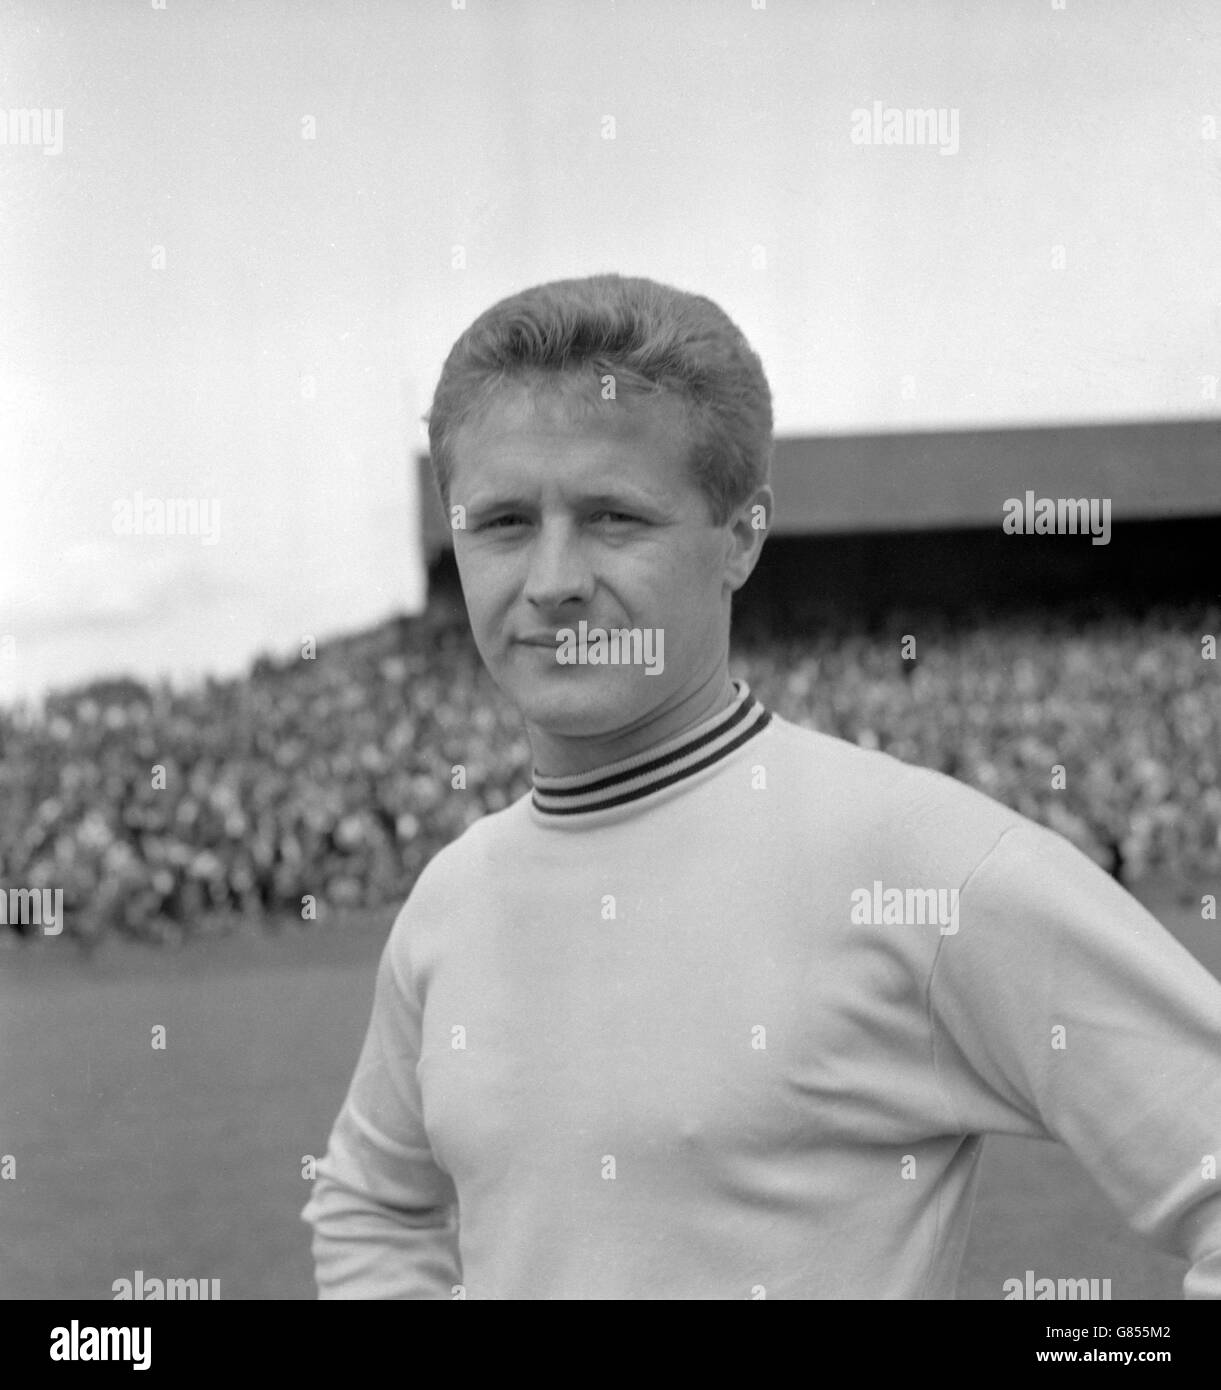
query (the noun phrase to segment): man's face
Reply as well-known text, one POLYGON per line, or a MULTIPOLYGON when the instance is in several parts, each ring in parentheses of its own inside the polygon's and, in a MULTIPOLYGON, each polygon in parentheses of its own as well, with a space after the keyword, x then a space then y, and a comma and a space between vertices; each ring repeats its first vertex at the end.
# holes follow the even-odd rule
POLYGON ((714 526, 708 501, 687 476, 690 446, 683 407, 671 397, 624 399, 573 409, 553 394, 534 400, 512 387, 455 435, 449 505, 465 507, 465 526, 454 531, 456 559, 477 649, 498 686, 531 724, 560 737, 598 737, 631 727, 679 700, 711 676, 726 656, 730 594, 745 578, 731 526, 714 526), (648 674, 646 665, 560 664, 556 635, 585 621, 589 629, 653 629, 653 650, 665 653, 659 674, 648 674))

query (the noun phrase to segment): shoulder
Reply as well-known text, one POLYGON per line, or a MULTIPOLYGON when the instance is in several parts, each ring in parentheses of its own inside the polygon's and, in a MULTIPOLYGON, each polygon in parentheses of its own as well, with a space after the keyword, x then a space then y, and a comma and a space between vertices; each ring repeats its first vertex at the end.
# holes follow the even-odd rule
POLYGON ((852 834, 884 844, 909 843, 921 855, 939 845, 956 858, 979 861, 1011 828, 1034 825, 1026 817, 972 787, 938 771, 904 761, 887 752, 862 747, 835 736, 808 729, 773 714, 766 746, 777 786, 792 806, 821 817, 829 814, 852 834))
POLYGON ((502 866, 511 865, 528 830, 528 805, 530 793, 526 793, 508 806, 474 820, 463 832, 437 852, 418 875, 395 921, 394 931, 405 930, 409 918, 422 919, 448 911, 482 885, 491 883, 502 866))

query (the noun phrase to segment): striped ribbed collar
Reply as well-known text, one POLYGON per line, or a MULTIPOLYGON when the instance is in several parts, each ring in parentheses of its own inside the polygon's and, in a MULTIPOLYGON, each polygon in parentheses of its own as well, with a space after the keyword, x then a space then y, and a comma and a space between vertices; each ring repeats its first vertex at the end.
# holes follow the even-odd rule
POLYGON ((772 716, 751 693, 745 680, 734 678, 735 698, 729 706, 665 743, 626 759, 581 773, 564 776, 549 776, 533 771, 533 806, 546 817, 564 817, 601 811, 644 798, 685 779, 723 759, 766 727, 772 716))

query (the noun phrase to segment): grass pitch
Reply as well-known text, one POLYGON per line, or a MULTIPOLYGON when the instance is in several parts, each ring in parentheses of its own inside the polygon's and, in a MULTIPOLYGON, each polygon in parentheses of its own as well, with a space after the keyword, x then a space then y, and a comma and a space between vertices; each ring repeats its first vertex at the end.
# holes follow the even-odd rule
MULTIPOLYGON (((110 1299, 119 1278, 219 1278, 221 1299, 308 1299, 314 1296, 307 1229, 298 1218, 310 1185, 301 1175, 304 1156, 320 1155, 352 1072, 367 1021, 377 956, 395 914, 387 912, 268 934, 248 928, 161 951, 112 941, 87 960, 56 939, 0 952, 0 1154, 14 1154, 17 1177, 0 1183, 0 1299, 110 1299), (150 1046, 156 1026, 167 1029, 165 1050, 150 1046)), ((981 1185, 960 1288, 962 1299, 1000 1299, 1004 1280, 1032 1269, 1038 1276, 1111 1278, 1113 1298, 1178 1299, 1185 1265, 1136 1238, 1067 1151, 1051 1143, 992 1137, 986 1144, 981 1185)), ((1221 978, 1221 931, 1165 896, 1147 904, 1179 939, 1221 978)))

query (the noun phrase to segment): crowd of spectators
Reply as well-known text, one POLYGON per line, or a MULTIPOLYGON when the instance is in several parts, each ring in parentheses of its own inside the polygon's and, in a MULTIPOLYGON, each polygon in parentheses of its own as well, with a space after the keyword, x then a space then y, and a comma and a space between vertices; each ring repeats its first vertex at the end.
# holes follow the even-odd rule
MULTIPOLYGON (((66 932, 89 944, 110 930, 161 941, 229 920, 317 916, 400 904, 425 862, 475 820, 529 791, 529 749, 520 721, 490 682, 460 621, 403 619, 320 649, 315 659, 257 663, 247 677, 186 689, 108 681, 0 712, 0 888, 62 888, 66 932)), ((800 637, 736 644, 731 666, 770 708, 792 720, 948 773, 1064 834, 1128 885, 1153 872, 1185 885, 1221 875, 1221 665, 1206 658, 1202 637, 1221 633, 1221 612, 1180 608, 1132 613, 1115 610, 1082 622, 1046 613, 964 623, 941 618, 895 619, 869 630, 830 621, 800 637)))

